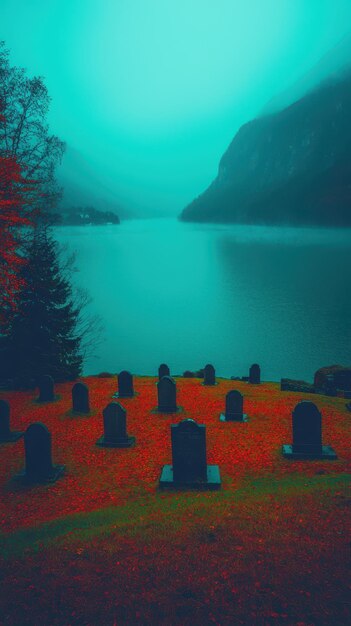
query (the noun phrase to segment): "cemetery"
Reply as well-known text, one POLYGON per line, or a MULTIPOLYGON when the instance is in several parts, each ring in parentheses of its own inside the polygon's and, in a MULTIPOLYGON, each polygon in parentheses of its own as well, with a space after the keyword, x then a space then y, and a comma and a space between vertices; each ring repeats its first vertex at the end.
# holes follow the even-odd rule
POLYGON ((176 376, 165 363, 151 376, 138 376, 124 370, 113 376, 92 376, 76 381, 56 384, 48 375, 41 378, 37 389, 22 391, 0 390, 0 565, 3 614, 0 622, 9 625, 49 625, 191 624, 250 625, 297 624, 301 626, 347 624, 350 618, 350 457, 350 413, 344 396, 281 390, 279 383, 265 382, 256 363, 249 370, 249 376, 231 380, 218 377, 212 364, 204 367, 204 378, 176 376))

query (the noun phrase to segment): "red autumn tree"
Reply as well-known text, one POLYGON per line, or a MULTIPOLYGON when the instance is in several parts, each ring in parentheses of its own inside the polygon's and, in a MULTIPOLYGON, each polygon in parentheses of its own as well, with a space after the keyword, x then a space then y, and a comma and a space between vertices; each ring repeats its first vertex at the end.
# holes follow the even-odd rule
POLYGON ((17 298, 23 285, 23 281, 18 274, 25 261, 21 254, 21 245, 26 229, 31 223, 31 198, 34 186, 32 181, 27 181, 23 178, 20 166, 13 157, 0 155, 0 326, 4 325, 12 311, 16 309, 17 298))

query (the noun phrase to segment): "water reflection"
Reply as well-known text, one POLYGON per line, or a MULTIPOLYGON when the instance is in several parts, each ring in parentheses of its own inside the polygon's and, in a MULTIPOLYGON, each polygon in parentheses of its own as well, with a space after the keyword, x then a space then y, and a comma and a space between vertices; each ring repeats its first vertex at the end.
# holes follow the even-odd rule
POLYGON ((219 375, 244 375, 252 362, 261 362, 263 379, 279 380, 281 376, 310 377, 320 365, 338 362, 348 363, 351 334, 349 322, 351 311, 350 296, 351 278, 348 272, 351 245, 348 231, 306 230, 235 226, 209 226, 180 223, 174 220, 125 221, 121 226, 58 228, 56 236, 76 250, 79 271, 74 280, 87 286, 93 299, 92 309, 103 317, 106 338, 96 357, 90 357, 85 366, 86 373, 104 370, 116 371, 127 369, 140 374, 154 373, 161 362, 169 363, 172 372, 180 373, 187 369, 196 369, 208 362, 214 362, 219 375))

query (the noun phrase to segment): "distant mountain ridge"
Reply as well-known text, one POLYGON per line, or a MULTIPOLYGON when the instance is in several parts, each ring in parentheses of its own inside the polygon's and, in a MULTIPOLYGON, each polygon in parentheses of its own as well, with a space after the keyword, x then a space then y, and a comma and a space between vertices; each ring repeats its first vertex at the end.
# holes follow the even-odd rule
POLYGON ((351 66, 351 33, 346 35, 311 68, 289 86, 269 100, 263 109, 260 115, 268 115, 274 113, 287 107, 319 87, 328 77, 341 78, 344 73, 348 71, 351 66))
POLYGON ((185 208, 179 218, 185 221, 295 224, 317 224, 325 226, 351 226, 351 72, 347 71, 331 78, 293 104, 278 112, 255 119, 241 127, 221 159, 217 177, 206 191, 185 208))
POLYGON ((61 203, 61 210, 59 207, 57 211, 65 214, 69 213, 72 207, 92 207, 101 212, 110 212, 118 214, 118 216, 124 219, 134 217, 134 214, 123 206, 117 196, 106 184, 99 176, 91 165, 80 152, 71 146, 68 146, 63 157, 63 161, 57 172, 57 178, 59 183, 63 188, 63 197, 61 203))

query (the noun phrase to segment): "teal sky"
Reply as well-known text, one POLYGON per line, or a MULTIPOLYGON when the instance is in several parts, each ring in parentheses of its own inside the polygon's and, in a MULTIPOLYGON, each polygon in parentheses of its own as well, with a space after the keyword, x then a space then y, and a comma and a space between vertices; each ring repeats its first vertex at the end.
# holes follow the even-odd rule
POLYGON ((97 176, 117 192, 124 203, 171 213, 178 212, 207 186, 216 175, 219 160, 240 125, 259 113, 268 100, 290 85, 312 66, 351 29, 351 0, 24 0, 0 0, 0 39, 4 39, 10 50, 12 63, 27 68, 29 75, 44 75, 52 100, 50 119, 51 129, 79 152, 94 168, 97 176))

